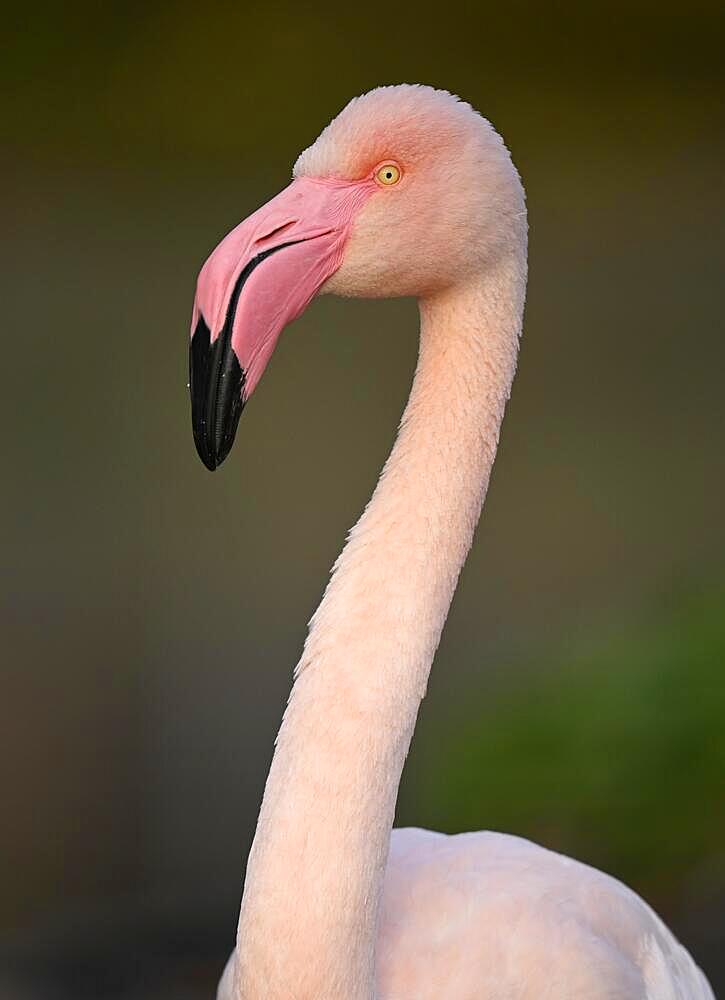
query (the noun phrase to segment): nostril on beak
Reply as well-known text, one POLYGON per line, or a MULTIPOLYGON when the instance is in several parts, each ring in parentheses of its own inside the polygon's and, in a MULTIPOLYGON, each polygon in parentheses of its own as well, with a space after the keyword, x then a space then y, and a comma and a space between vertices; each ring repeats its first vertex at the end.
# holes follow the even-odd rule
POLYGON ((254 242, 258 244, 262 243, 268 240, 272 237, 278 236, 288 230, 296 224, 298 220, 293 219, 274 228, 268 232, 258 237, 254 242))

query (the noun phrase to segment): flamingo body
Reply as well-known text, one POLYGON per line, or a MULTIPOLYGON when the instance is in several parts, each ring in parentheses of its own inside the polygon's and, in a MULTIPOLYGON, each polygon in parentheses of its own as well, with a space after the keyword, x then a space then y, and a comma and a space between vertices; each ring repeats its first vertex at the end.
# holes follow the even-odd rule
MULTIPOLYGON (((448 835, 416 828, 393 829, 383 891, 377 947, 376 1000, 666 1000, 715 1000, 704 974, 651 908, 626 885, 599 870, 515 836, 490 831, 448 835)), ((218 1000, 234 1000, 232 960, 219 986, 218 1000)))
POLYGON ((378 977, 380 1000, 435 1000, 446 997, 461 1000, 712 1000, 712 992, 698 967, 653 911, 628 887, 598 870, 515 836, 486 831, 449 836, 418 829, 394 830, 381 910, 378 977))
POLYGON ((395 444, 370 501, 344 546, 309 631, 281 726, 247 866, 236 945, 219 987, 218 1000, 714 1000, 703 974, 650 908, 623 884, 589 867, 512 836, 485 832, 449 836, 413 829, 392 831, 399 782, 436 648, 484 501, 516 365, 526 283, 527 224, 523 189, 507 149, 493 127, 459 99, 427 87, 380 88, 352 101, 298 160, 291 185, 226 236, 200 273, 192 322, 191 387, 195 440, 204 463, 213 471, 230 451, 241 410, 257 385, 283 327, 300 313, 318 291, 369 297, 416 295, 421 310, 419 363, 395 444))

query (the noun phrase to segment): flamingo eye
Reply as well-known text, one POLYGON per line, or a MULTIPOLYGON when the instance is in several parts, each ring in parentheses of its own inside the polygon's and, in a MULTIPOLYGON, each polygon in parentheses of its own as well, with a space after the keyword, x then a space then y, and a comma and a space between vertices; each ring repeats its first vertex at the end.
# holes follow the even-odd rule
POLYGON ((377 169, 375 176, 378 183, 387 186, 395 185, 401 179, 401 170, 395 163, 385 163, 377 169))

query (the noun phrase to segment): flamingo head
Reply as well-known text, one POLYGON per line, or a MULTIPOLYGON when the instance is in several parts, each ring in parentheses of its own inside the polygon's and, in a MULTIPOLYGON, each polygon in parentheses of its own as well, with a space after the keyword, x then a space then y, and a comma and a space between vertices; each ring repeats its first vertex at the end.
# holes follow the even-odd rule
POLYGON ((525 216, 522 187, 505 146, 490 124, 469 106, 447 92, 421 86, 381 87, 351 101, 297 160, 291 184, 234 229, 219 244, 202 267, 197 284, 191 327, 190 384, 194 438, 198 452, 206 467, 214 471, 231 450, 242 408, 256 387, 284 326, 298 317, 318 291, 361 297, 430 296, 489 267, 519 237, 525 216))

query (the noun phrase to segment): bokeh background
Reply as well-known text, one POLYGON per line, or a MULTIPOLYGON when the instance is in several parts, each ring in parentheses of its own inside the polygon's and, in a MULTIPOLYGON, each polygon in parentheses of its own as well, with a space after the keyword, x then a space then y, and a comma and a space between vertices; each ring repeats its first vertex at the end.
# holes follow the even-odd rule
POLYGON ((3 13, 1 193, 3 226, 2 696, 0 700, 0 996, 5 1000, 209 998, 233 939, 244 865, 276 730, 306 625, 346 531, 362 509, 393 438, 416 358, 415 303, 320 300, 286 333, 260 389, 245 412, 232 458, 211 477, 194 454, 187 396, 187 335, 194 281, 200 262, 228 229, 287 182, 295 156, 350 97, 382 82, 421 81, 455 90, 483 111, 503 133, 527 186, 531 226, 531 278, 521 359, 486 511, 449 620, 401 789, 398 821, 450 830, 487 827, 518 832, 606 869, 629 882, 660 910, 706 969, 716 989, 725 990, 725 475, 723 448, 724 14, 716 2, 391 5, 145 3, 21 5, 3 13))

